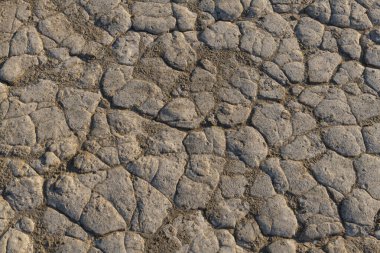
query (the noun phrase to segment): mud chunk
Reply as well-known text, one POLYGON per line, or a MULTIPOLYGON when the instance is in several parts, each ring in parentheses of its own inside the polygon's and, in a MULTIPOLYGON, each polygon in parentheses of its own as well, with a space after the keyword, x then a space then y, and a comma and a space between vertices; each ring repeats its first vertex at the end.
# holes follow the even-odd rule
POLYGON ((268 199, 267 199, 264 205, 262 205, 256 218, 261 230, 264 234, 272 236, 291 237, 294 235, 298 227, 297 220, 292 210, 288 207, 286 202, 284 198, 280 195, 276 195, 268 199))
POLYGON ((258 131, 251 127, 246 126, 236 130, 231 130, 227 132, 227 151, 230 156, 238 158, 249 166, 252 167, 257 167, 260 163, 266 157, 268 152, 268 148, 266 143, 264 139, 258 131))
POLYGON ((84 208, 89 200, 91 196, 91 190, 83 185, 78 179, 69 175, 62 175, 55 180, 51 179, 47 181, 46 190, 47 200, 47 204, 55 208, 64 213, 71 218, 78 221, 84 208))
POLYGON ((14 178, 5 189, 5 198, 10 204, 14 209, 21 211, 30 210, 39 207, 43 202, 43 181, 42 177, 38 176, 33 176, 31 177, 14 178))
POLYGON ((309 77, 309 81, 315 83, 320 83, 329 82, 332 76, 334 71, 338 65, 341 61, 341 57, 339 54, 326 52, 321 52, 310 56, 310 57, 308 61, 309 72, 308 70, 309 77))
POLYGON ((236 19, 240 16, 243 11, 243 7, 240 1, 238 0, 216 0, 215 5, 215 11, 218 18, 219 19, 228 21, 232 21, 236 19))
POLYGON ((217 50, 226 49, 237 49, 239 42, 240 33, 239 29, 236 25, 229 22, 222 21, 218 21, 205 30, 201 35, 200 39, 204 42, 210 47, 217 50))
POLYGON ((176 23, 176 19, 172 15, 172 9, 170 3, 153 3, 137 2, 132 5, 132 14, 133 18, 132 20, 133 28, 138 31, 145 31, 149 33, 155 34, 159 34, 167 32, 175 28, 176 23))
POLYGON ((353 166, 352 161, 329 150, 323 157, 311 166, 311 169, 315 175, 317 180, 322 184, 333 188, 343 194, 348 194, 355 183, 356 179, 356 175, 353 166))
POLYGON ((84 227, 86 229, 97 235, 103 235, 115 231, 125 229, 126 224, 124 220, 112 205, 112 204, 99 195, 97 194, 93 194, 90 199, 88 203, 83 210, 80 220, 80 222, 84 227))
POLYGON ((272 146, 282 145, 292 134, 292 126, 290 118, 290 114, 281 104, 273 103, 266 103, 261 105, 257 105, 254 111, 252 119, 252 123, 263 135, 268 142, 269 145, 272 146))
POLYGON ((190 129, 195 128, 199 125, 200 121, 194 103, 190 100, 186 98, 176 98, 164 106, 160 112, 158 116, 161 121, 175 127, 185 128, 190 129))

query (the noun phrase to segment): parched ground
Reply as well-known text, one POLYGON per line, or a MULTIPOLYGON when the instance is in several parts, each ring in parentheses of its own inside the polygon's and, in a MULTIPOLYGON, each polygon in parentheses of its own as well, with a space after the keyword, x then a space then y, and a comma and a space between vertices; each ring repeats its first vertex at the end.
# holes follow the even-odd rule
POLYGON ((0 0, 0 253, 66 252, 71 253, 241 253, 255 252, 276 253, 380 253, 380 14, 380 0, 64 0, 0 0))

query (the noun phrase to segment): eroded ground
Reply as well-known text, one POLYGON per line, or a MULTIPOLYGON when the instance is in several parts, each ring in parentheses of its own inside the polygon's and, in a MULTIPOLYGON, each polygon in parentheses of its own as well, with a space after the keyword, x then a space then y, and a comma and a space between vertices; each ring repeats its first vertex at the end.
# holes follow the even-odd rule
POLYGON ((380 253, 380 222, 378 214, 380 207, 380 3, 376 0, 143 0, 1 0, 0 6, 0 252, 140 253, 145 252, 239 253, 252 252, 283 253, 307 252, 314 253, 380 253))

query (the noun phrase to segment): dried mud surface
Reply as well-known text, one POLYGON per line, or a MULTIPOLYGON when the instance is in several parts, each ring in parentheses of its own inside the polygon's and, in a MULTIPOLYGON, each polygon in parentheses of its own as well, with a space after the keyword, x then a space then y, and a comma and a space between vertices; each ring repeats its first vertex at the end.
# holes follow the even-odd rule
POLYGON ((375 0, 69 0, 0 0, 0 253, 63 252, 82 253, 228 253, 262 252, 267 253, 369 253, 380 252, 380 58, 380 2, 375 0))

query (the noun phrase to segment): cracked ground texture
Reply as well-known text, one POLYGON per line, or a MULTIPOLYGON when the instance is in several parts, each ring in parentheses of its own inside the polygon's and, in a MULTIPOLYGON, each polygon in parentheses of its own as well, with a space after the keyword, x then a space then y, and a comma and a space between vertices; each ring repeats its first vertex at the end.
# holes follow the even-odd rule
POLYGON ((73 253, 243 253, 254 252, 277 253, 380 253, 380 14, 380 0, 64 0, 0 0, 0 253, 64 252, 73 253))

